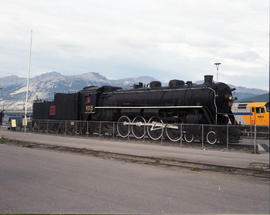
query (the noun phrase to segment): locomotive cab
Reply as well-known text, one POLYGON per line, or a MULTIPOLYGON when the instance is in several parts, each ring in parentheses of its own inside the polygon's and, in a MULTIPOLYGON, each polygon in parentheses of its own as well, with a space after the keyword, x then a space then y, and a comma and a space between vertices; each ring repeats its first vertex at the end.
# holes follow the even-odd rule
POLYGON ((103 118, 105 121, 106 117, 103 117, 104 113, 107 114, 108 111, 103 111, 99 110, 100 106, 103 106, 104 101, 104 97, 106 93, 114 91, 122 88, 117 87, 107 86, 98 87, 94 86, 93 86, 82 88, 84 89, 80 91, 81 97, 81 119, 89 121, 90 120, 99 120, 103 118))
POLYGON ((97 96, 97 91, 98 87, 93 86, 89 86, 84 88, 80 92, 80 112, 81 112, 80 116, 81 120, 89 120, 89 114, 93 114, 95 111, 96 102, 97 96))

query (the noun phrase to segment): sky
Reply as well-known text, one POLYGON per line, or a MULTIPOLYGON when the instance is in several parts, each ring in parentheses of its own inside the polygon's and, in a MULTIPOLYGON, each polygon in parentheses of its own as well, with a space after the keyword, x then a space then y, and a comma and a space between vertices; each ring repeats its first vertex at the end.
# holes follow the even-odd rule
POLYGON ((204 75, 213 75, 216 81, 216 71, 215 62, 220 62, 219 73, 219 81, 236 85, 269 90, 269 0, 143 0, 26 0, 10 0, 1 2, 0 13, 0 77, 11 75, 27 77, 30 41, 30 31, 33 30, 32 39, 31 77, 44 73, 55 71, 65 75, 73 75, 91 72, 96 72, 110 79, 144 76, 151 76, 163 82, 173 79, 189 80, 194 81, 202 80, 204 75))

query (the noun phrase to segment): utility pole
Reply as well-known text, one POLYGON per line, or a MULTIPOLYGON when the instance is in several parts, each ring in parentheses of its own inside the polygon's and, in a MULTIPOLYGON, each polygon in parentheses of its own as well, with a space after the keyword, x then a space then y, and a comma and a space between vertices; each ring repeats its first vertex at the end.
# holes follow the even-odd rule
POLYGON ((218 81, 218 75, 219 69, 219 65, 221 65, 221 63, 214 63, 215 67, 216 65, 217 71, 217 83, 218 81))
POLYGON ((0 101, 2 101, 3 102, 2 106, 3 105, 2 111, 4 111, 4 105, 4 101, 2 93, 3 88, 0 88, 0 101))
POLYGON ((29 86, 30 73, 31 65, 31 59, 32 43, 32 31, 31 29, 30 41, 30 45, 29 60, 28 68, 27 79, 27 88, 25 102, 25 111, 24 126, 24 130, 26 133, 27 121, 27 114, 28 102, 29 86))
POLYGON ((0 88, 0 102, 2 99, 2 88, 0 88))
MULTIPOLYGON (((3 107, 2 112, 0 109, 0 126, 1 126, 3 122, 4 112, 4 104, 3 107)), ((2 88, 0 88, 0 102, 2 99, 2 88)))

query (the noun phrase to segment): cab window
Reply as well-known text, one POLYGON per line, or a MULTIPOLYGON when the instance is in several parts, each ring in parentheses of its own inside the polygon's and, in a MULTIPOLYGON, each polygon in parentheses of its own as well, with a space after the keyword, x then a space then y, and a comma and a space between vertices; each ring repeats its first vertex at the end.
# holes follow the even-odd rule
POLYGON ((269 102, 264 106, 266 107, 266 111, 269 112, 270 107, 269 106, 269 102))
POLYGON ((264 107, 256 107, 256 113, 265 113, 264 107))

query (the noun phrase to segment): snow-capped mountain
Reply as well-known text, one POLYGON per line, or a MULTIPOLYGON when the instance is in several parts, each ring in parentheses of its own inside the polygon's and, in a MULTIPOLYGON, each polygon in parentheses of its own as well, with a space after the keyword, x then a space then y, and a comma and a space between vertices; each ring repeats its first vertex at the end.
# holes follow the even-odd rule
POLYGON ((267 91, 255 88, 251 88, 243 87, 239 86, 229 85, 231 88, 235 88, 236 89, 233 93, 233 96, 238 98, 240 100, 248 98, 253 97, 264 94, 269 93, 268 91, 267 93, 267 91))
MULTIPOLYGON (((29 94, 29 104, 28 109, 31 109, 33 101, 37 99, 44 99, 49 100, 53 99, 55 93, 58 92, 66 93, 71 92, 75 92, 80 90, 84 87, 94 85, 96 86, 109 85, 117 86, 125 88, 130 87, 134 84, 140 82, 147 84, 155 79, 153 77, 145 76, 140 77, 130 78, 115 80, 110 80, 103 76, 98 73, 91 73, 91 72, 78 75, 69 76, 65 76, 59 73, 55 72, 50 72, 34 77, 30 79, 29 94)), ((3 109, 22 110, 24 107, 25 98, 26 90, 26 78, 22 78, 17 76, 7 76, 0 79, 0 88, 2 88, 2 93, 0 96, 0 109, 5 108, 3 109)), ((240 99, 246 98, 263 94, 268 93, 267 91, 258 89, 252 89, 244 87, 237 87, 230 85, 232 87, 236 88, 234 95, 240 99)), ((167 85, 167 83, 163 83, 162 85, 167 85)), ((194 83, 199 83, 199 81, 194 83)))
MULTIPOLYGON (((37 99, 44 99, 49 100, 53 99, 55 93, 58 92, 66 93, 79 91, 84 87, 94 85, 96 86, 109 85, 117 86, 125 88, 132 86, 135 83, 142 82, 146 84, 156 79, 146 76, 142 77, 122 79, 120 80, 110 80, 103 76, 97 73, 86 73, 78 75, 69 76, 65 76, 59 73, 55 72, 50 72, 34 77, 30 79, 29 92, 29 102, 28 109, 31 109, 33 101, 37 99)), ((0 94, 0 110, 4 105, 4 109, 21 110, 24 108, 26 89, 26 78, 21 78, 17 76, 8 76, 6 77, 0 78, 0 88, 2 88, 2 97, 0 94)))

